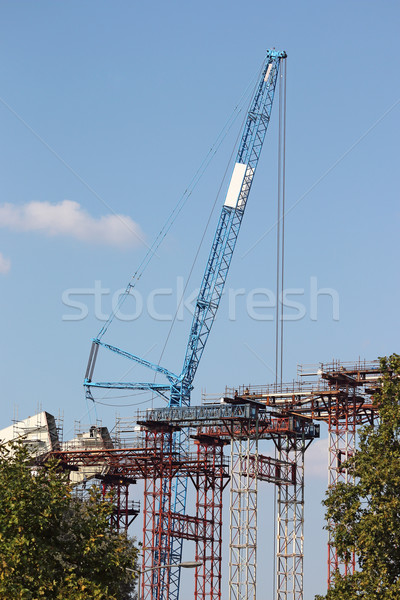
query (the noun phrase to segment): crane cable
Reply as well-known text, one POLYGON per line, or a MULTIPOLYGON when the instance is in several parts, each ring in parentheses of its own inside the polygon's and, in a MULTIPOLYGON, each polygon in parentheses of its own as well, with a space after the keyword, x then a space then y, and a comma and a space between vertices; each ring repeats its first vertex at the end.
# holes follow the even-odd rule
POLYGON ((279 385, 282 386, 283 376, 283 341, 284 337, 283 318, 284 282, 285 218, 285 190, 286 164, 286 60, 283 60, 279 83, 279 122, 278 145, 278 171, 277 226, 276 294, 275 335, 275 384, 277 390, 279 385))
MULTIPOLYGON (((278 145, 278 183, 277 216, 277 251, 276 274, 276 309, 275 348, 275 390, 282 389, 283 379, 283 358, 284 338, 283 315, 284 283, 285 233, 285 213, 286 147, 286 59, 283 60, 279 82, 279 122, 278 145)), ((273 554, 273 597, 275 597, 276 587, 277 559, 276 555, 277 543, 277 495, 276 486, 274 486, 274 531, 273 554)), ((275 460, 277 457, 277 449, 275 445, 275 460)))
POLYGON ((257 73, 251 80, 213 144, 200 165, 192 179, 177 203, 149 249, 126 287, 125 291, 121 294, 117 303, 109 317, 100 330, 96 339, 100 340, 104 335, 132 289, 134 288, 136 283, 141 277, 182 210, 222 144, 242 110, 250 91, 254 86, 254 80, 259 78, 259 74, 263 67, 263 65, 258 69, 257 73))
POLYGON ((281 253, 281 320, 280 343, 280 349, 281 353, 280 362, 280 383, 282 388, 283 376, 283 370, 284 324, 283 314, 284 272, 285 246, 285 206, 286 184, 286 60, 284 60, 282 66, 283 76, 282 80, 283 112, 282 137, 282 197, 281 195, 282 204, 281 253))

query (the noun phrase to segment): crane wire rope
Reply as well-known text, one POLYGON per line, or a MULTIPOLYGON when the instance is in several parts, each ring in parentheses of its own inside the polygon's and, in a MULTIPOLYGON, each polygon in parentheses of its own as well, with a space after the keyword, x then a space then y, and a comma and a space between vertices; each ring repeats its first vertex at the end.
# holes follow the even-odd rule
POLYGON ((281 260, 281 320, 280 343, 280 350, 281 354, 280 359, 280 383, 282 389, 283 375, 283 360, 284 338, 284 320, 283 316, 284 284, 285 248, 285 205, 286 183, 286 60, 284 60, 282 67, 282 97, 283 109, 282 140, 282 194, 281 198, 282 208, 282 219, 281 260))
MULTIPOLYGON (((96 399, 96 403, 102 405, 102 406, 113 407, 128 407, 137 406, 148 403, 152 400, 152 395, 145 400, 139 402, 120 404, 111 403, 107 403, 97 400, 96 399)), ((118 396, 114 397, 112 398, 118 398, 118 396)))
MULTIPOLYGON (((284 287, 285 230, 286 156, 286 60, 283 60, 279 83, 279 120, 278 143, 278 172, 277 227, 277 249, 276 272, 276 309, 275 348, 275 389, 277 392, 279 384, 282 392, 283 376, 283 344, 284 340, 283 311, 284 287)), ((273 582, 273 597, 275 597, 276 589, 277 558, 276 554, 277 544, 277 493, 276 486, 274 486, 274 511, 273 564, 272 570, 273 582)), ((275 460, 277 457, 277 449, 275 445, 275 460)))
POLYGON ((125 290, 120 296, 109 317, 100 330, 96 339, 100 340, 104 335, 129 294, 141 277, 174 223, 195 189, 232 127, 242 110, 249 92, 254 86, 253 81, 258 79, 262 66, 258 70, 256 75, 252 78, 228 119, 188 185, 164 224, 127 285, 125 290))
POLYGON ((286 60, 284 60, 282 66, 279 82, 279 120, 278 145, 277 210, 276 273, 276 300, 275 323, 275 382, 276 390, 278 389, 278 385, 282 386, 283 378, 283 341, 284 337, 283 316, 284 286, 284 256, 285 234, 285 202, 286 152, 286 60))

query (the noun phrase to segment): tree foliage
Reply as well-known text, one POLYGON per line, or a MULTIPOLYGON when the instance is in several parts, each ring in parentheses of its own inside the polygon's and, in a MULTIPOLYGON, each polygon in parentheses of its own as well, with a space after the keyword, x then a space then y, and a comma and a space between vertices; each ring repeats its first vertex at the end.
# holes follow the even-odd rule
POLYGON ((56 462, 51 462, 44 468, 32 470, 29 453, 23 445, 19 444, 11 448, 5 445, 0 446, 0 600, 127 600, 132 597, 135 582, 132 571, 126 569, 136 569, 137 550, 131 540, 112 531, 109 524, 113 504, 108 500, 101 500, 98 490, 92 490, 89 499, 84 501, 73 496, 66 475, 59 470, 56 462))
POLYGON ((379 409, 379 419, 376 425, 364 427, 360 434, 359 447, 354 456, 344 465, 348 468, 349 474, 355 477, 355 483, 339 483, 328 491, 324 503, 327 509, 326 514, 329 529, 340 558, 346 561, 354 551, 357 559, 357 569, 355 573, 343 576, 336 572, 334 584, 325 597, 317 596, 315 600, 355 600, 361 598, 365 600, 399 600, 400 594, 400 355, 393 354, 388 358, 381 359, 381 366, 383 374, 380 390, 374 398, 375 407, 379 409))

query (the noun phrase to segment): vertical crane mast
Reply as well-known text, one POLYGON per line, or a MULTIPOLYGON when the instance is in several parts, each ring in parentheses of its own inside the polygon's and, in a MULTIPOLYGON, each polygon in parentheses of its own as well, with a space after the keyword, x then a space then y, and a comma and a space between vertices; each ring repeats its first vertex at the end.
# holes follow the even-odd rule
MULTIPOLYGON (((154 364, 139 357, 103 342, 104 327, 93 341, 84 383, 86 389, 87 397, 91 398, 91 388, 150 390, 157 393, 165 399, 169 397, 169 406, 184 406, 190 404, 190 394, 193 387, 193 381, 217 313, 255 173, 270 120, 272 108, 281 60, 286 58, 286 52, 269 50, 266 55, 259 80, 248 111, 239 146, 232 176, 224 204, 222 208, 211 250, 198 295, 181 374, 178 376, 169 370, 154 364), (166 383, 144 382, 97 382, 92 380, 98 351, 100 346, 142 365, 165 377, 166 383)), ((161 564, 170 565, 179 564, 182 560, 182 539, 172 538, 162 545, 168 549, 157 561, 161 564)), ((160 597, 150 600, 178 600, 179 594, 180 568, 176 567, 171 569, 169 578, 169 592, 163 585, 155 587, 160 590, 160 597)), ((174 482, 172 512, 181 513, 185 511, 187 481, 182 477, 175 477, 174 482)), ((176 450, 185 451, 188 441, 184 433, 175 434, 174 445, 176 450)), ((154 578, 162 577, 162 571, 154 571, 154 578)), ((159 519, 163 518, 163 500, 161 502, 159 519)))

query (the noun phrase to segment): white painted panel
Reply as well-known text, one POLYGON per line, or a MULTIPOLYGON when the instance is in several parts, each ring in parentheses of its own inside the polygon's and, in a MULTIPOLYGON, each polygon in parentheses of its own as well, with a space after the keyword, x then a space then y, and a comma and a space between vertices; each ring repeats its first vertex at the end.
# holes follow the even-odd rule
POLYGON ((239 200, 237 207, 238 208, 243 210, 245 206, 247 200, 249 187, 250 187, 254 174, 254 169, 249 166, 247 169, 246 176, 246 181, 245 186, 246 184, 246 188, 245 201, 243 198, 242 201, 239 200))
POLYGON ((241 190, 247 167, 247 165, 240 163, 236 163, 234 169, 228 190, 226 198, 224 205, 229 207, 236 208, 237 206, 239 195, 241 190))
POLYGON ((264 80, 265 81, 267 81, 271 71, 272 67, 272 63, 271 62, 268 66, 264 80))

